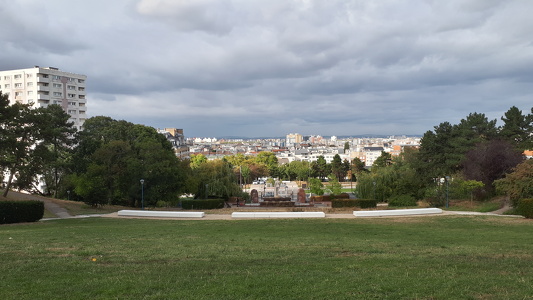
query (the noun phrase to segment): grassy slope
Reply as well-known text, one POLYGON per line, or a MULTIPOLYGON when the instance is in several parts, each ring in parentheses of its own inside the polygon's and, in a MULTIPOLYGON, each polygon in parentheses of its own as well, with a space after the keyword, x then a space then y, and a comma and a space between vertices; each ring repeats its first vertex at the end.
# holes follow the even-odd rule
POLYGON ((442 216, 438 217, 362 219, 201 221, 118 219, 98 218, 59 220, 36 223, 0 226, 0 299, 55 299, 59 297, 73 299, 143 298, 148 299, 374 299, 523 299, 533 295, 533 239, 525 238, 533 235, 532 220, 496 217, 464 217, 442 216))

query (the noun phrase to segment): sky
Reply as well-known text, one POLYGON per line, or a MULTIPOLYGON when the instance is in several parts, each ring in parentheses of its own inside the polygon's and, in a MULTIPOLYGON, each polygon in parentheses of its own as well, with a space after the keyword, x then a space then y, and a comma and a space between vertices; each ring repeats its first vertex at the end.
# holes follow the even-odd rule
POLYGON ((288 134, 353 136, 370 134, 391 135, 420 135, 445 121, 455 124, 473 112, 483 113, 490 119, 499 119, 512 105, 529 114, 533 105, 533 17, 533 1, 527 0, 327 0, 102 0, 80 1, 52 0, 0 0, 0 70, 53 66, 63 71, 87 75, 87 103, 89 116, 104 116, 158 128, 183 128, 186 137, 276 137, 288 134))

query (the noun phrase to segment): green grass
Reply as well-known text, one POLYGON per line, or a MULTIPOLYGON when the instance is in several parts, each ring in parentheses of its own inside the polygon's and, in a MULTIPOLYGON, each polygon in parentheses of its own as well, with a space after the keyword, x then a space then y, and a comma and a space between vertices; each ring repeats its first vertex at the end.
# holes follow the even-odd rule
POLYGON ((498 210, 501 206, 501 201, 462 201, 456 200, 450 202, 450 207, 445 210, 458 211, 464 211, 485 212, 490 212, 498 210))
POLYGON ((533 238, 533 224, 530 220, 499 217, 467 217, 442 216, 436 217, 364 219, 236 220, 226 221, 158 220, 97 218, 56 220, 29 224, 3 225, 0 230, 0 299, 7 299, 245 299, 525 299, 533 295, 533 238))

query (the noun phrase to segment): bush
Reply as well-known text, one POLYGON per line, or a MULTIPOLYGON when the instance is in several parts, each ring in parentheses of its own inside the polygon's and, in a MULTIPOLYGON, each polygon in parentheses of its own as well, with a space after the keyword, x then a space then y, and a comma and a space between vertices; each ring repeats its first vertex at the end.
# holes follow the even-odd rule
POLYGON ((329 195, 322 195, 318 196, 311 196, 310 199, 313 202, 324 202, 331 201, 331 199, 329 195))
POLYGON ((0 201, 0 224, 5 224, 25 222, 34 222, 39 220, 43 217, 44 213, 44 202, 38 201, 33 201, 0 201))
POLYGON ((331 199, 348 199, 350 198, 348 193, 342 193, 338 195, 330 195, 331 199))
POLYGON ((530 199, 521 199, 518 204, 517 211, 526 218, 533 219, 533 198, 528 198, 530 199))
POLYGON ((373 208, 377 207, 378 200, 374 199, 356 199, 357 201, 357 206, 361 208, 373 208))
POLYGON ((224 200, 222 199, 195 199, 191 200, 183 200, 181 201, 181 205, 183 209, 216 209, 223 208, 224 206, 224 200))
POLYGON ((352 207, 367 208, 372 208, 377 207, 377 200, 363 199, 332 199, 332 208, 352 207))
POLYGON ((389 199, 388 204, 389 206, 396 207, 416 206, 417 206, 417 202, 415 198, 409 195, 397 195, 399 196, 394 196, 389 199))

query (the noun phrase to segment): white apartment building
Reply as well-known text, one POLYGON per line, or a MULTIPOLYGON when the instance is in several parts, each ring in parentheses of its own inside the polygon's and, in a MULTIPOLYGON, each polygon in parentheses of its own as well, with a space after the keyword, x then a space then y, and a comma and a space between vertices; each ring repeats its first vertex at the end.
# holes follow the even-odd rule
POLYGON ((10 103, 20 102, 18 103, 28 104, 32 103, 34 108, 42 107, 46 107, 51 104, 59 104, 71 117, 69 121, 74 123, 75 128, 81 130, 84 123, 87 117, 86 113, 87 109, 86 101, 86 76, 78 74, 68 73, 52 67, 43 67, 36 66, 33 68, 3 71, 0 71, 0 89, 3 94, 9 94, 10 103))

